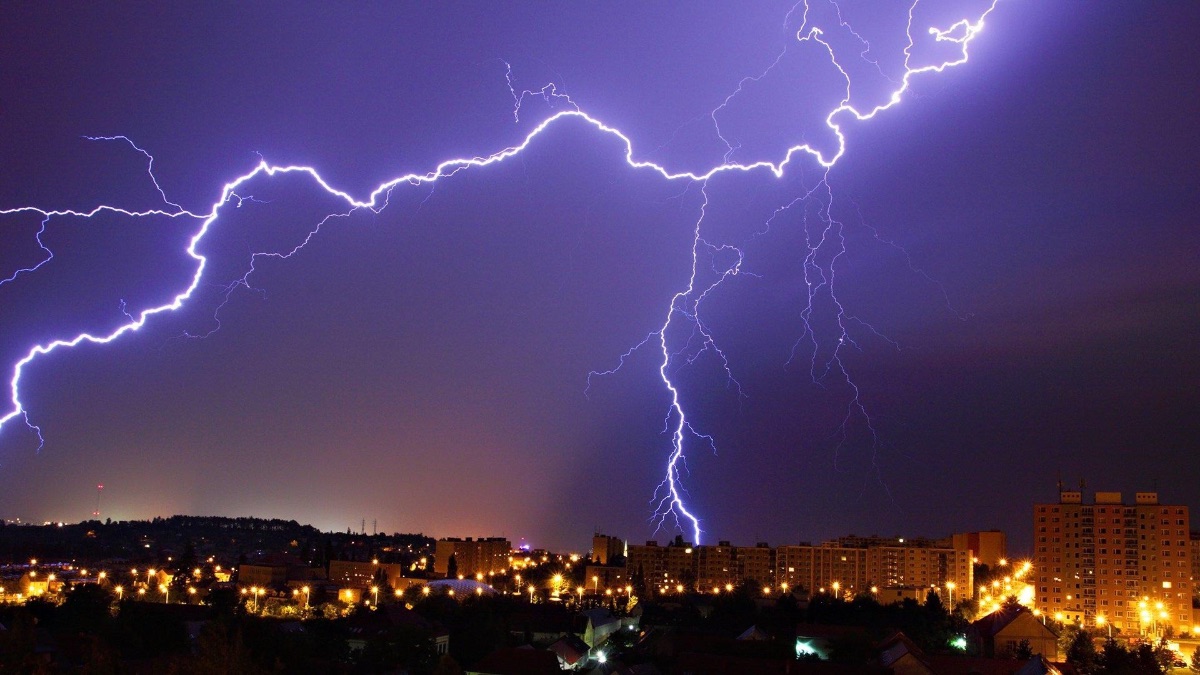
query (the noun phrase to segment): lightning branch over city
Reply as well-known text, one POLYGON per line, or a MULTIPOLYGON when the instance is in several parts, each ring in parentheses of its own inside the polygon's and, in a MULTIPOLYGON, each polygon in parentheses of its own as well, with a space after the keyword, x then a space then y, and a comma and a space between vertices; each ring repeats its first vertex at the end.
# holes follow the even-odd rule
POLYGON ((137 220, 162 218, 196 223, 185 250, 194 268, 189 280, 165 301, 134 309, 121 302, 122 323, 109 330, 80 332, 35 343, 10 366, 8 403, 0 411, 0 434, 18 418, 37 438, 39 451, 45 443, 45 424, 23 401, 21 388, 29 365, 56 352, 88 344, 103 345, 140 330, 159 315, 173 312, 191 303, 205 279, 212 254, 200 253, 205 236, 222 224, 221 215, 255 198, 248 192, 252 182, 287 175, 299 176, 341 205, 317 220, 298 244, 281 249, 253 251, 240 274, 217 282, 222 292, 209 331, 188 337, 205 337, 221 326, 221 312, 237 289, 250 289, 260 259, 286 260, 298 254, 328 225, 359 211, 382 212, 395 190, 432 187, 465 171, 478 171, 519 157, 549 129, 569 123, 620 142, 626 167, 698 190, 701 200, 691 232, 691 273, 666 305, 663 321, 621 356, 614 368, 588 373, 588 386, 597 377, 617 373, 639 349, 654 349, 658 375, 670 399, 663 424, 670 441, 663 478, 651 500, 654 526, 687 532, 698 544, 702 537, 701 519, 684 486, 689 450, 695 443, 715 453, 718 439, 696 427, 688 415, 675 373, 703 358, 713 358, 739 399, 746 396, 735 374, 737 366, 719 346, 702 309, 707 298, 727 280, 749 274, 744 245, 707 238, 704 226, 714 184, 731 174, 766 174, 778 179, 814 166, 820 179, 777 209, 756 235, 765 235, 775 222, 799 210, 808 245, 802 259, 804 304, 797 309, 804 331, 796 339, 789 362, 804 360, 814 383, 836 378, 850 390, 841 431, 844 443, 848 426, 860 420, 873 440, 878 438, 861 391, 844 360, 844 351, 857 348, 859 331, 887 340, 872 324, 854 314, 837 296, 835 271, 846 247, 842 221, 832 213, 835 200, 829 174, 848 150, 850 126, 866 122, 902 101, 915 79, 966 63, 970 46, 999 0, 979 4, 973 14, 942 25, 919 25, 921 0, 908 5, 902 65, 889 77, 867 41, 845 18, 836 0, 806 0, 796 5, 784 20, 790 38, 771 64, 757 75, 744 77, 707 117, 723 150, 719 164, 682 170, 647 158, 634 138, 596 116, 552 83, 537 89, 518 89, 512 66, 505 62, 505 81, 512 96, 514 122, 524 124, 536 102, 550 111, 515 144, 484 154, 446 159, 429 170, 409 172, 385 181, 362 197, 331 184, 314 165, 274 164, 264 157, 243 174, 227 180, 207 209, 189 209, 171 200, 155 175, 153 155, 126 136, 89 136, 91 143, 122 143, 145 158, 145 174, 161 203, 153 209, 132 209, 106 203, 80 210, 24 206, 0 208, 0 216, 11 219, 34 216, 39 222, 35 237, 40 260, 0 274, 0 292, 13 292, 25 279, 56 263, 45 234, 59 221, 86 221, 101 215, 137 220), (767 156, 740 158, 744 148, 722 122, 731 107, 750 87, 760 86, 793 51, 820 59, 825 69, 843 85, 840 101, 821 118, 831 142, 796 140, 767 156), (850 61, 869 64, 889 85, 887 94, 874 103, 858 103, 850 61), (814 326, 819 321, 830 322, 834 338, 828 345, 814 326), (917 50, 942 54, 936 58, 918 59, 917 50))

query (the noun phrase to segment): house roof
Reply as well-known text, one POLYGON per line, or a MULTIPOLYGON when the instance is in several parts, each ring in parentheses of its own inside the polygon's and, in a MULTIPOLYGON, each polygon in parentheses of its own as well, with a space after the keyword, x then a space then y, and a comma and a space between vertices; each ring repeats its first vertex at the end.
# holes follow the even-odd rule
POLYGON ((880 663, 886 667, 890 667, 908 654, 919 661, 927 667, 931 664, 921 649, 900 631, 896 631, 882 641, 878 647, 880 663))
POLYGON ((593 627, 621 621, 616 617, 606 608, 591 608, 593 609, 582 610, 579 614, 586 617, 593 627))
POLYGON ((582 659, 586 658, 589 652, 589 646, 575 635, 567 635, 550 645, 548 649, 556 654, 560 660, 570 666, 573 666, 582 659))
POLYGON ((972 628, 980 634, 986 636, 993 637, 1014 621, 1024 615, 1032 616, 1031 612, 1023 606, 1007 607, 987 615, 971 624, 972 628))
POLYGON ((760 628, 756 625, 752 625, 737 637, 736 640, 745 641, 753 641, 768 640, 772 639, 770 634, 760 628))
POLYGON ((503 648, 493 652, 481 660, 471 671, 491 675, 557 675, 561 673, 556 654, 549 651, 537 650, 526 648, 503 648))

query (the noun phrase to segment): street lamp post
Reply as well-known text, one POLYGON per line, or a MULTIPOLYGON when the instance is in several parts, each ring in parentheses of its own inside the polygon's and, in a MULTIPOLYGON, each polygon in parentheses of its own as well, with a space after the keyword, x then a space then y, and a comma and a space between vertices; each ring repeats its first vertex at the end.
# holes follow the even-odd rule
POLYGON ((949 609, 950 613, 953 613, 954 605, 953 592, 956 587, 955 582, 951 581, 947 581, 945 585, 948 590, 949 598, 949 609))

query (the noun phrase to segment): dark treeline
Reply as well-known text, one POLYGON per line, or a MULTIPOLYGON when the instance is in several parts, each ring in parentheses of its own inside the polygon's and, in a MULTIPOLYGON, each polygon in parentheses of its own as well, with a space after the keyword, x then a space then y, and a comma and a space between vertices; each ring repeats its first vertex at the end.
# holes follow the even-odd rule
POLYGON ((346 532, 323 532, 310 525, 302 525, 293 520, 269 519, 247 517, 177 516, 141 521, 92 520, 64 525, 0 525, 0 564, 22 564, 33 558, 46 561, 71 561, 93 563, 111 560, 126 560, 132 562, 161 562, 188 549, 201 557, 215 556, 230 563, 265 553, 290 553, 303 560, 318 564, 332 557, 356 559, 373 556, 391 562, 408 562, 414 557, 431 554, 434 540, 421 534, 368 535, 346 532))

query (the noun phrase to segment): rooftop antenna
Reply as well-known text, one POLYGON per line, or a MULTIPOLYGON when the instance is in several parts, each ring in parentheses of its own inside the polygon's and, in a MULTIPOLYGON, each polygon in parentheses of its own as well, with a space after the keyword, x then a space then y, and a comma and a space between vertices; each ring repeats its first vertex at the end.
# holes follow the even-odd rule
POLYGON ((103 484, 98 484, 96 490, 97 490, 96 497, 96 503, 95 508, 92 514, 93 518, 98 518, 100 515, 100 508, 101 496, 103 488, 103 484))

